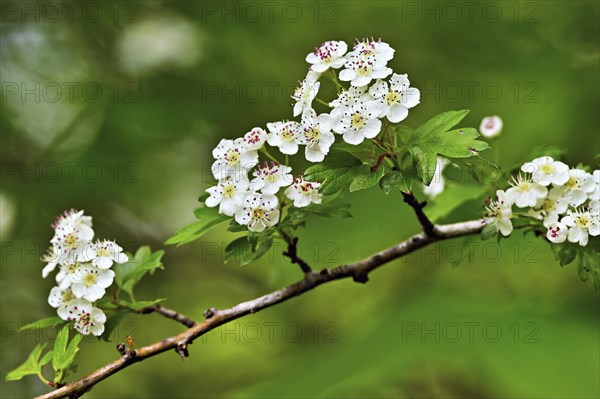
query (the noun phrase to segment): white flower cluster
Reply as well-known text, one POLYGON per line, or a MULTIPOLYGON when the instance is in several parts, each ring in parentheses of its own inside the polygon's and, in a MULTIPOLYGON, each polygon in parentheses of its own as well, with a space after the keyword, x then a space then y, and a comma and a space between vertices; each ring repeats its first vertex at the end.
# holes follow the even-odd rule
POLYGON ((104 296, 107 288, 112 284, 115 274, 110 268, 115 263, 124 263, 128 261, 128 257, 122 252, 122 248, 112 241, 106 240, 93 241, 94 233, 92 226, 92 217, 83 215, 83 211, 69 210, 59 217, 53 225, 55 234, 51 241, 51 246, 48 252, 42 259, 47 263, 41 274, 45 278, 59 266, 59 270, 56 276, 57 285, 51 289, 48 302, 52 307, 56 308, 60 318, 67 321, 75 321, 74 326, 77 331, 84 335, 92 334, 98 336, 103 333, 106 317, 102 310, 94 306, 94 302, 98 300, 104 296))
POLYGON ((276 196, 280 188, 287 187, 283 193, 298 208, 321 202, 321 194, 317 193, 320 183, 305 181, 301 176, 291 177, 291 167, 274 162, 259 165, 258 152, 267 144, 278 149, 284 155, 295 155, 303 145, 305 157, 309 162, 323 162, 335 140, 335 134, 340 134, 345 142, 355 145, 361 144, 364 140, 376 137, 381 131, 383 117, 394 124, 407 118, 408 110, 420 102, 420 90, 411 87, 407 76, 394 73, 386 64, 393 58, 395 50, 380 40, 364 39, 357 42, 350 53, 344 41, 327 41, 306 56, 306 61, 311 65, 307 76, 302 80, 292 96, 294 117, 301 116, 299 121, 284 120, 266 124, 267 131, 257 126, 242 137, 232 140, 223 139, 212 152, 215 160, 212 166, 212 172, 218 184, 205 190, 211 195, 205 202, 208 207, 219 207, 219 213, 234 217, 237 222, 248 227, 250 231, 258 232, 277 224, 280 216, 280 199, 276 196), (327 71, 339 90, 337 98, 329 103, 330 112, 317 114, 312 104, 317 97, 320 86, 319 80, 327 71), (347 89, 343 87, 339 80, 351 83, 347 89), (340 68, 339 76, 334 72, 340 68), (253 176, 252 181, 248 177, 249 173, 253 176))
POLYGON ((525 215, 541 221, 547 230, 547 237, 550 242, 561 243, 567 241, 586 247, 590 236, 598 236, 600 232, 600 170, 596 170, 591 174, 581 169, 571 168, 567 165, 548 156, 544 156, 524 164, 521 168, 522 174, 512 178, 509 183, 511 187, 505 191, 498 190, 496 198, 486 204, 486 214, 484 218, 487 222, 496 226, 503 236, 508 236, 512 231, 513 205, 519 208, 529 208, 525 215))

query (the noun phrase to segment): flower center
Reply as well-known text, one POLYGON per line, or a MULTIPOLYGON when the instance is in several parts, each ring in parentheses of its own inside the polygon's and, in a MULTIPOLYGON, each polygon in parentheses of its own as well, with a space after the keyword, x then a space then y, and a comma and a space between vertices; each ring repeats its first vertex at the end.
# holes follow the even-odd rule
POLYGON ((545 199, 543 204, 542 207, 544 211, 549 212, 556 210, 556 200, 547 198, 548 199, 545 199))
POLYGON ((569 189, 570 190, 574 190, 578 188, 579 187, 579 183, 577 178, 575 177, 570 177, 568 181, 565 183, 565 187, 569 189))
POLYGON ((100 257, 109 257, 111 256, 111 252, 108 248, 104 247, 101 247, 97 252, 97 256, 100 257))
POLYGON ((77 236, 74 234, 70 233, 66 235, 65 234, 64 242, 66 247, 73 249, 77 247, 79 241, 77 236))
POLYGON ((258 220, 261 219, 265 218, 266 214, 265 210, 262 208, 255 208, 253 211, 253 218, 258 220))
POLYGON ((75 298, 71 290, 69 289, 68 289, 62 293, 61 298, 62 301, 64 305, 64 303, 68 303, 72 301, 75 298))
POLYGON ((308 129, 306 129, 304 134, 305 136, 306 141, 307 141, 311 143, 318 142, 319 140, 320 133, 319 129, 315 126, 312 127, 308 129))
POLYGON ((227 198, 231 198, 235 195, 236 189, 237 188, 233 185, 232 184, 224 186, 223 191, 223 196, 227 198))
POLYGON ((281 137, 285 140, 290 142, 294 140, 294 136, 295 136, 294 132, 289 126, 285 126, 282 131, 281 133, 281 137))
POLYGON ((88 273, 83 277, 83 282, 86 287, 89 287, 97 283, 97 277, 95 273, 90 273, 92 272, 88 273))
POLYGON ((274 173, 270 173, 272 174, 267 174, 264 179, 265 182, 270 183, 275 183, 277 180, 277 175, 274 173))
POLYGON ((79 267, 79 263, 68 264, 68 268, 67 270, 68 274, 73 274, 77 271, 79 267))
POLYGON ((400 103, 401 96, 398 92, 394 91, 390 91, 386 94, 385 98, 386 102, 390 105, 400 103))
POLYGON ((550 164, 545 164, 540 167, 540 171, 544 173, 545 174, 551 174, 554 170, 554 166, 550 164))
POLYGON ((585 215, 581 215, 575 218, 575 223, 578 227, 582 228, 587 229, 591 226, 591 219, 585 215))
POLYGON ((240 159, 240 154, 237 150, 233 149, 229 149, 225 157, 226 162, 231 166, 236 164, 239 163, 240 159))
POLYGON ((351 126, 356 129, 362 129, 365 125, 367 121, 367 120, 363 114, 357 112, 352 115, 351 122, 351 126))

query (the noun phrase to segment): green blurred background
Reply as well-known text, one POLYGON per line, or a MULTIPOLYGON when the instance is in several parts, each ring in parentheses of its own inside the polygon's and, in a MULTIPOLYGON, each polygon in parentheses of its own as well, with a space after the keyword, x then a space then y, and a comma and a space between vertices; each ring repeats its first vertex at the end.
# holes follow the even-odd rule
MULTIPOLYGON (((2 376, 22 362, 41 335, 14 333, 17 326, 54 314, 45 301, 53 281, 41 279, 39 256, 53 233, 49 225, 61 211, 75 206, 93 216, 97 236, 116 239, 129 252, 146 243, 156 250, 178 228, 193 219, 192 212, 208 181, 211 148, 223 137, 233 138, 267 122, 292 117, 290 93, 308 69, 303 57, 314 47, 329 39, 351 41, 360 36, 380 36, 397 50, 391 66, 422 90, 422 101, 405 122, 414 127, 442 110, 471 108, 465 123, 476 127, 484 115, 501 115, 505 131, 487 156, 505 167, 524 161, 533 146, 552 145, 567 149, 566 161, 594 165, 599 151, 599 3, 595 1, 479 2, 403 2, 399 1, 287 2, 148 1, 142 2, 2 2, 1 38, 2 110, 1 264, 2 376)), ((595 398, 600 397, 599 301, 591 285, 579 282, 573 265, 560 269, 545 242, 516 234, 499 245, 472 239, 471 247, 460 246, 461 240, 435 246, 376 271, 367 285, 338 282, 234 323, 196 341, 185 363, 173 352, 139 363, 95 386, 89 398, 229 397, 242 398, 360 397, 595 398), (451 261, 468 247, 473 253, 456 268, 451 261)), ((299 271, 280 256, 281 245, 256 264, 245 267, 222 262, 222 249, 233 237, 221 227, 190 246, 166 248, 165 269, 146 279, 137 291, 139 299, 168 298, 166 305, 198 319, 208 306, 223 308, 276 289, 301 277, 299 271)), ((397 192, 386 197, 377 188, 347 196, 354 218, 339 220, 310 220, 308 228, 300 232, 302 254, 318 268, 357 260, 419 231, 419 226, 397 192)), ((78 377, 118 357, 114 345, 130 334, 142 345, 181 331, 181 326, 155 315, 128 317, 116 331, 111 344, 88 339, 78 357, 78 377)), ((0 382, 2 397, 28 397, 48 391, 34 376, 19 382, 0 382)), ((480 199, 467 203, 444 222, 476 218, 481 214, 480 199)))

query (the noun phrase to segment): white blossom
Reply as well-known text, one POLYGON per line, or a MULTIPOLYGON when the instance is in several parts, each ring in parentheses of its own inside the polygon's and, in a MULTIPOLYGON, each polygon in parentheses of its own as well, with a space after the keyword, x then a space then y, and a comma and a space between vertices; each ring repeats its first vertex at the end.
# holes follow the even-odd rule
POLYGON ((59 315, 67 308, 71 305, 71 303, 77 299, 70 288, 62 289, 56 286, 51 289, 48 299, 48 302, 50 306, 57 309, 59 315))
POLYGON ((206 207, 215 207, 219 204, 219 213, 229 216, 233 216, 238 206, 240 206, 245 195, 248 191, 249 182, 244 178, 236 180, 233 176, 228 176, 218 182, 216 186, 211 187, 205 190, 211 195, 205 200, 206 207))
POLYGON ((71 289, 77 298, 83 298, 89 301, 93 302, 101 298, 105 294, 106 288, 112 284, 115 275, 114 271, 107 269, 101 269, 91 265, 81 266, 77 271, 72 281, 71 289))
POLYGON ((56 276, 56 281, 58 285, 61 289, 65 289, 71 286, 76 278, 79 270, 83 265, 78 262, 74 262, 70 263, 65 263, 60 265, 59 271, 56 276))
POLYGON ((93 306, 91 302, 81 299, 79 299, 72 302, 59 316, 65 320, 70 321, 75 321, 74 327, 80 334, 85 335, 93 334, 93 335, 98 336, 103 333, 105 328, 106 316, 101 309, 93 306))
POLYGON ((485 222, 489 224, 497 227, 497 228, 503 236, 507 236, 511 234, 513 230, 512 222, 511 219, 513 215, 512 212, 512 202, 508 200, 505 192, 501 190, 497 190, 495 200, 486 201, 485 211, 486 211, 483 217, 485 222))
POLYGON ((343 134, 343 138, 347 143, 355 145, 361 144, 365 138, 374 138, 379 134, 382 124, 378 118, 379 111, 375 102, 371 101, 366 102, 358 101, 346 107, 340 107, 340 116, 339 120, 335 122, 333 129, 336 133, 343 134))
POLYGON ((253 173, 254 178, 250 183, 251 190, 256 191, 260 191, 264 194, 276 194, 280 188, 288 186, 293 182, 293 178, 291 174, 292 168, 286 165, 282 165, 278 163, 271 161, 270 164, 266 162, 255 169, 253 173))
POLYGON ((317 192, 321 184, 317 182, 311 182, 304 180, 301 176, 295 179, 293 184, 285 190, 285 195, 292 200, 295 207, 305 207, 311 204, 311 203, 320 204, 322 200, 322 195, 317 192))
POLYGON ((568 234, 568 227, 563 223, 559 222, 555 222, 547 227, 548 229, 546 236, 547 236, 548 240, 554 243, 562 243, 566 241, 568 234))
POLYGON ((319 162, 323 161, 335 139, 334 135, 331 131, 333 126, 333 122, 331 116, 325 113, 317 116, 315 111, 311 109, 303 113, 301 125, 302 129, 301 143, 306 145, 305 152, 306 159, 311 162, 319 162))
POLYGON ((522 165, 521 170, 531 174, 533 182, 546 186, 552 184, 557 186, 561 186, 566 183, 570 176, 569 171, 569 166, 559 161, 554 161, 553 157, 544 156, 543 157, 537 158, 532 161, 522 165))
POLYGON ((513 177, 509 183, 512 187, 506 190, 506 198, 510 203, 514 203, 518 208, 533 207, 537 204, 539 200, 544 198, 548 194, 548 189, 544 186, 533 182, 530 178, 519 175, 517 178, 513 177))
POLYGON ((294 121, 284 121, 280 122, 267 123, 267 126, 269 133, 267 137, 267 141, 269 145, 276 147, 284 154, 293 155, 298 152, 298 145, 301 141, 300 133, 301 131, 301 127, 299 123, 294 121))
POLYGON ((293 109, 293 115, 297 116, 308 110, 312 109, 312 102, 315 98, 320 88, 320 82, 318 82, 319 74, 313 71, 309 71, 306 77, 295 90, 292 97, 295 101, 293 109))
POLYGON ((243 138, 233 140, 222 139, 212 153, 215 160, 211 168, 213 174, 216 180, 221 180, 228 176, 234 176, 238 178, 243 175, 258 162, 258 155, 256 151, 246 149, 243 138))
POLYGON ((557 187, 552 187, 549 191, 546 197, 539 199, 535 207, 541 211, 541 216, 544 226, 547 227, 554 224, 559 220, 559 216, 567 211, 569 204, 566 198, 564 197, 561 189, 557 187))
POLYGON ((344 56, 347 50, 347 44, 342 41, 327 41, 317 48, 311 53, 306 56, 306 61, 311 64, 311 69, 316 72, 322 73, 331 68, 337 69, 343 66, 345 62, 344 56))
POLYGON ((240 207, 236 210, 235 217, 236 222, 242 225, 247 225, 249 230, 255 232, 260 232, 276 224, 279 220, 280 213, 277 207, 279 203, 276 196, 268 194, 248 193, 245 197, 240 207))
POLYGON ((408 115, 408 110, 420 103, 420 93, 418 89, 411 87, 407 74, 399 75, 394 73, 389 80, 389 85, 386 81, 379 80, 369 89, 369 93, 376 99, 380 109, 380 118, 386 117, 391 123, 397 123, 405 119, 408 115))
POLYGON ((503 126, 503 120, 498 116, 489 116, 483 118, 481 122, 479 130, 482 136, 488 138, 493 138, 498 136, 501 134, 503 126))
POLYGON ((101 269, 106 269, 111 268, 114 262, 122 264, 127 262, 129 259, 126 254, 122 253, 123 249, 116 242, 109 240, 99 240, 94 243, 88 245, 80 252, 78 259, 81 262, 91 262, 93 266, 95 266, 101 269))
POLYGON ((343 81, 350 81, 350 85, 359 87, 368 85, 374 79, 383 79, 392 73, 392 69, 387 67, 387 63, 393 56, 394 50, 385 42, 363 39, 363 41, 357 43, 354 47, 353 51, 347 54, 347 60, 344 65, 344 69, 339 73, 339 79, 343 81))
POLYGON ((594 191, 595 187, 594 179, 592 175, 580 169, 569 169, 569 179, 561 187, 563 194, 569 202, 569 204, 575 207, 579 206, 587 200, 589 195, 594 191))
POLYGON ((259 150, 263 146, 265 141, 267 137, 267 133, 263 129, 259 127, 255 127, 250 131, 246 133, 242 139, 243 147, 248 151, 254 151, 259 150))
POLYGON ((585 209, 579 209, 575 211, 569 211, 567 216, 566 216, 561 219, 561 223, 569 227, 568 236, 568 242, 578 243, 581 246, 586 246, 590 236, 598 236, 600 233, 600 229, 599 216, 597 212, 590 212, 590 210, 583 208, 585 209))

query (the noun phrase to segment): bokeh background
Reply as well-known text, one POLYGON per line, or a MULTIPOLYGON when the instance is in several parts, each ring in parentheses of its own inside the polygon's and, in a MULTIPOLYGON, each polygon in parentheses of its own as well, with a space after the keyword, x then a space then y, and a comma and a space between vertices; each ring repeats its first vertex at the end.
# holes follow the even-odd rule
MULTIPOLYGON (((464 124, 476 127, 485 115, 501 115, 505 131, 486 156, 507 167, 523 161, 534 146, 554 145, 566 150, 566 162, 596 165, 599 151, 599 4, 595 1, 460 2, 364 1, 337 2, 163 1, 2 2, 1 54, 2 106, 1 269, 1 376, 22 362, 38 340, 52 337, 53 332, 18 334, 17 326, 54 314, 45 301, 53 281, 42 280, 40 257, 53 233, 49 225, 62 210, 75 207, 93 216, 97 236, 115 239, 130 252, 145 243, 156 249, 183 224, 192 221, 197 198, 207 186, 210 151, 221 137, 233 138, 267 122, 292 117, 290 93, 308 69, 303 57, 321 42, 332 39, 350 41, 365 36, 381 37, 397 50, 391 66, 423 91, 421 103, 405 122, 414 127, 439 112, 451 109, 472 109, 464 124)), ((517 233, 501 243, 460 240, 435 246, 374 272, 368 285, 338 282, 229 325, 195 342, 185 363, 172 352, 132 366, 96 386, 87 396, 94 398, 244 398, 359 397, 596 398, 600 396, 599 302, 592 286, 579 281, 573 264, 561 269, 544 242, 517 233), (452 263, 461 253, 467 258, 457 267, 452 263)), ((281 244, 256 264, 245 267, 223 262, 222 249, 234 236, 222 227, 186 247, 166 247, 165 269, 144 280, 137 291, 139 299, 169 298, 165 304, 198 319, 208 306, 225 307, 276 289, 301 277, 298 269, 281 257, 281 244)), ((355 217, 341 220, 311 219, 300 235, 302 254, 318 268, 359 259, 417 232, 420 228, 397 192, 386 196, 375 188, 345 196, 355 217)), ((155 315, 127 317, 108 343, 86 340, 78 357, 78 377, 117 357, 114 345, 130 334, 142 345, 181 331, 181 326, 155 315)), ((2 397, 30 397, 48 390, 33 376, 18 382, 0 382, 2 397)), ((474 219, 482 213, 479 197, 441 221, 474 219)))

